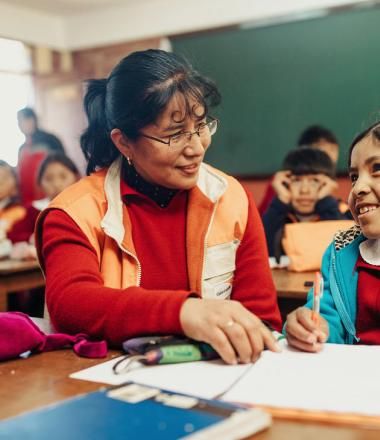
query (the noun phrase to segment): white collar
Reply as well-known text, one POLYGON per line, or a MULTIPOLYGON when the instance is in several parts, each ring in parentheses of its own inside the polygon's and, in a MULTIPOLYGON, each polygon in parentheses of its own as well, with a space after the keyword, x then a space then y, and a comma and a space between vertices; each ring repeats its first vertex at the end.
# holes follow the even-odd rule
POLYGON ((33 207, 40 211, 44 210, 49 204, 50 203, 50 199, 48 198, 43 198, 45 199, 41 199, 33 201, 32 204, 33 207))
POLYGON ((379 266, 380 266, 380 239, 370 239, 363 241, 359 246, 359 250, 362 257, 364 261, 372 265, 379 266))
MULTIPOLYGON (((107 210, 101 222, 101 226, 105 233, 116 241, 120 246, 125 234, 125 231, 122 219, 123 217, 123 202, 121 197, 120 186, 122 160, 121 156, 110 165, 105 178, 104 186, 105 194, 108 206, 107 210)), ((226 190, 228 185, 227 181, 224 177, 219 175, 210 167, 202 162, 200 169, 197 185, 202 192, 214 203, 221 197, 226 190)))

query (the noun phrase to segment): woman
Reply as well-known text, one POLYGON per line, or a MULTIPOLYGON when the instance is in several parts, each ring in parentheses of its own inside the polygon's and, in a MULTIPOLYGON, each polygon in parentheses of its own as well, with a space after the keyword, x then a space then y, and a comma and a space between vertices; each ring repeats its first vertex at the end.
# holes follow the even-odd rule
POLYGON ((38 228, 40 261, 47 278, 47 304, 53 324, 61 331, 72 332, 82 331, 117 345, 129 337, 145 334, 184 334, 194 339, 209 342, 227 363, 248 362, 256 359, 265 346, 272 350, 277 350, 274 338, 262 320, 277 329, 280 323, 275 291, 268 266, 263 229, 252 200, 236 180, 202 163, 206 151, 217 128, 217 121, 209 116, 209 107, 218 103, 220 96, 214 84, 193 70, 189 64, 177 55, 158 50, 131 53, 118 64, 107 79, 90 81, 85 99, 85 106, 89 124, 81 139, 82 148, 88 160, 88 176, 59 195, 40 218, 38 228))

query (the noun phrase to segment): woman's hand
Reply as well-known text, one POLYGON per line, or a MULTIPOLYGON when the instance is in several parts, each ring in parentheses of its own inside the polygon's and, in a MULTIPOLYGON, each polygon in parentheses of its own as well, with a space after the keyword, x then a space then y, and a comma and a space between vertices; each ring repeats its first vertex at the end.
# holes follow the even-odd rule
POLYGON ((263 324, 259 318, 250 312, 237 301, 227 300, 189 298, 184 303, 180 312, 180 321, 185 335, 193 339, 209 343, 219 354, 224 361, 229 364, 236 364, 239 360, 242 364, 256 361, 265 347, 276 352, 281 351, 274 337, 269 329, 263 324))
POLYGON ((318 315, 318 320, 314 321, 312 318, 312 311, 305 307, 300 307, 288 315, 287 319, 286 328, 287 338, 289 345, 304 351, 313 352, 317 352, 321 350, 329 335, 329 329, 327 321, 322 316, 318 315))
POLYGON ((291 200, 291 195, 289 190, 291 171, 279 171, 276 172, 272 181, 272 186, 276 193, 278 198, 285 204, 289 204, 291 200))

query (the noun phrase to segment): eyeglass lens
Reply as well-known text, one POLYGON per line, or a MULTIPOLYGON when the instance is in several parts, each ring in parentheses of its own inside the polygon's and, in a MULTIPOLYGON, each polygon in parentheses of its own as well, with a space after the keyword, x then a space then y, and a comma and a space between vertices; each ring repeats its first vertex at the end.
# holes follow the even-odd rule
POLYGON ((170 137, 169 142, 169 146, 174 147, 179 147, 183 146, 186 141, 190 141, 193 135, 197 134, 200 137, 208 136, 212 136, 216 132, 217 128, 217 121, 216 119, 200 126, 196 131, 192 132, 184 132, 174 136, 170 137))

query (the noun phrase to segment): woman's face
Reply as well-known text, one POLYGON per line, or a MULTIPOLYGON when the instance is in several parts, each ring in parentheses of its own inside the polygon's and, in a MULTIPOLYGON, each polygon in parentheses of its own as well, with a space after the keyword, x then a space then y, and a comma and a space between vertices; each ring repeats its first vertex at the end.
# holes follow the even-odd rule
MULTIPOLYGON (((171 189, 186 190, 195 186, 197 182, 200 166, 203 160, 205 153, 211 142, 211 137, 208 131, 200 136, 195 133, 181 146, 172 146, 141 136, 135 141, 128 141, 128 147, 122 153, 131 160, 136 170, 145 180, 171 189)), ((194 106, 192 111, 196 114, 185 116, 185 102, 182 95, 175 95, 155 122, 146 126, 141 130, 142 134, 168 141, 170 136, 176 135, 182 132, 195 132, 201 124, 205 124, 205 119, 199 119, 196 115, 203 115, 204 107, 194 102, 189 104, 194 106)))
POLYGON ((372 135, 369 135, 358 143, 353 149, 351 156, 351 163, 349 172, 352 183, 352 188, 349 197, 349 203, 350 209, 355 220, 360 226, 364 235, 368 238, 375 239, 380 237, 380 143, 373 140, 372 135))
POLYGON ((77 175, 70 170, 62 164, 58 162, 51 162, 47 167, 42 176, 40 184, 41 187, 48 199, 52 199, 55 197, 66 188, 77 181, 77 175))

